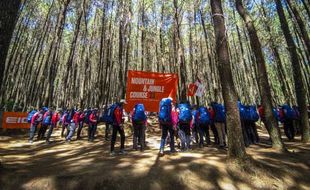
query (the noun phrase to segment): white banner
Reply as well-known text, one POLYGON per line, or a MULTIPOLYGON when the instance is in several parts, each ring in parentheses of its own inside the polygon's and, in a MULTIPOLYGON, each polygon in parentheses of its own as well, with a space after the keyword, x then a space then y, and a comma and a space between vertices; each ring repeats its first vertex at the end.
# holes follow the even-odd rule
POLYGON ((203 84, 198 82, 197 80, 195 84, 198 86, 196 87, 198 87, 196 92, 195 95, 196 96, 201 97, 204 93, 205 89, 205 85, 203 85, 203 84))

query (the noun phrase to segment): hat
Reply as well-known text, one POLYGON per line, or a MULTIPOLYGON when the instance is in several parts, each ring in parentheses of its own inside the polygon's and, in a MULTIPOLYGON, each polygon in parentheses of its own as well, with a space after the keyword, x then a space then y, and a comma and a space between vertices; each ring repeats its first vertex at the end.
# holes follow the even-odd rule
POLYGON ((120 102, 122 104, 127 104, 126 100, 125 99, 121 99, 120 102))

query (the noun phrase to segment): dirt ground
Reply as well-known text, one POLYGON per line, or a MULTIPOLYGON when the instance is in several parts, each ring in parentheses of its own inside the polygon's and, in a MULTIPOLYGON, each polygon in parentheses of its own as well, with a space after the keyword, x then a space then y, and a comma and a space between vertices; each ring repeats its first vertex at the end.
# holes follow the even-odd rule
MULTIPOLYGON (((302 144, 299 137, 293 142, 286 142, 290 153, 280 153, 273 151, 267 141, 266 131, 259 130, 261 143, 247 148, 247 152, 261 169, 245 170, 235 169, 226 163, 226 150, 219 150, 214 144, 208 147, 200 148, 194 145, 190 152, 179 152, 172 154, 166 152, 165 156, 159 158, 158 151, 160 136, 160 130, 155 125, 147 130, 147 148, 143 153, 132 150, 132 140, 127 130, 126 149, 129 154, 110 157, 109 152, 110 142, 103 141, 103 126, 99 126, 97 139, 92 143, 86 141, 86 128, 83 132, 83 140, 66 143, 60 138, 60 130, 56 130, 52 137, 53 143, 48 145, 41 141, 36 141, 32 144, 27 143, 27 135, 0 136, 0 157, 1 161, 0 176, 0 190, 14 189, 20 189, 109 189, 181 189, 225 189, 229 190, 238 189, 310 189, 310 144, 302 144)), ((120 144, 117 144, 117 151, 120 144)))

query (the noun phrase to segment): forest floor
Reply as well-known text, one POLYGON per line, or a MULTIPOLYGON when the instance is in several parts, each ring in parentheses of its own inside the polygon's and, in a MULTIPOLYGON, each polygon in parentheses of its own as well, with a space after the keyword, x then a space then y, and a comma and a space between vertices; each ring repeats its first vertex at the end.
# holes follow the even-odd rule
MULTIPOLYGON (((280 153, 273 150, 267 142, 267 136, 265 130, 259 130, 262 143, 248 147, 247 152, 253 159, 256 165, 263 169, 242 170, 231 167, 226 163, 226 150, 218 149, 214 144, 208 147, 200 148, 194 145, 190 152, 179 152, 172 154, 168 152, 162 157, 158 157, 158 149, 160 138, 160 130, 156 127, 149 127, 147 134, 147 148, 143 153, 132 150, 132 138, 127 130, 126 148, 128 151, 126 155, 117 155, 113 158, 109 154, 110 142, 103 141, 103 126, 99 126, 97 139, 93 143, 89 143, 86 139, 86 128, 83 132, 84 140, 65 143, 60 137, 60 130, 55 130, 52 137, 53 143, 48 145, 43 141, 36 141, 32 144, 27 143, 27 135, 0 136, 0 157, 1 161, 0 172, 0 189, 4 190, 11 189, 42 189, 46 190, 53 189, 152 189, 196 189, 225 189, 229 190, 238 189, 310 189, 310 144, 302 144, 299 137, 293 142, 285 141, 290 153, 280 153)), ((118 151, 119 144, 116 145, 118 151)))

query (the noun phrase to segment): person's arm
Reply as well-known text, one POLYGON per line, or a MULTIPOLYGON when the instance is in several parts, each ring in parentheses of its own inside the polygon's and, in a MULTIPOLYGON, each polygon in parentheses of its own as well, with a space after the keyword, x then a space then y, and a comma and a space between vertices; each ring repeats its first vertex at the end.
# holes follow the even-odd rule
POLYGON ((96 122, 95 119, 94 114, 91 114, 89 118, 90 122, 92 123, 96 122))

